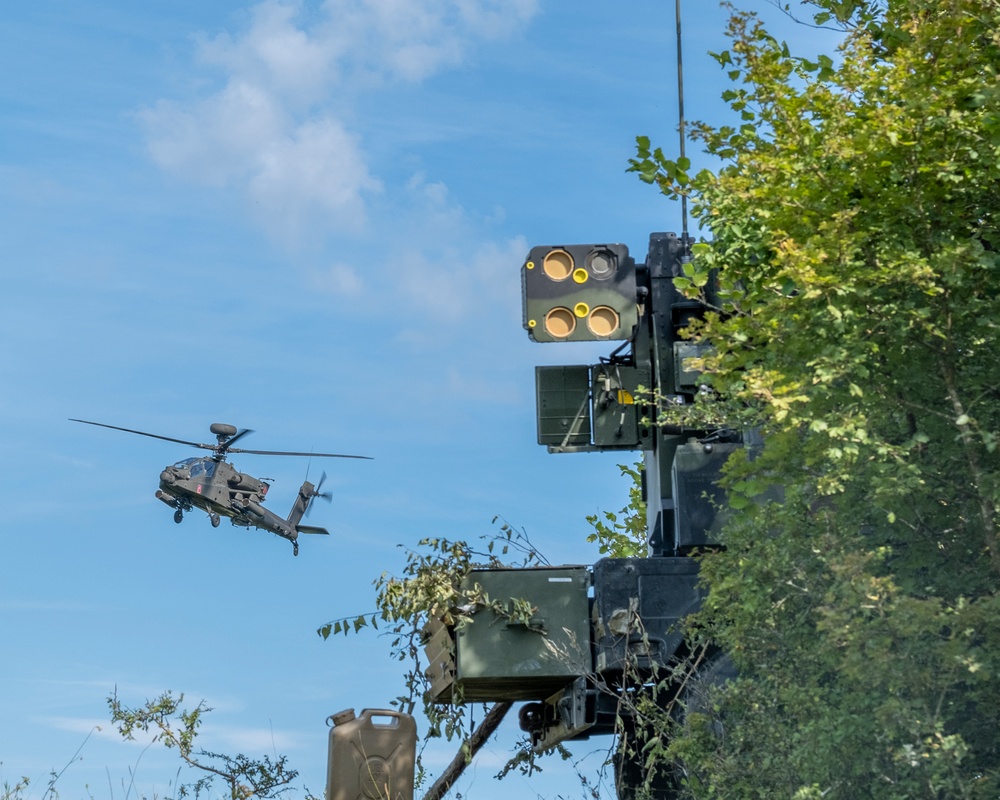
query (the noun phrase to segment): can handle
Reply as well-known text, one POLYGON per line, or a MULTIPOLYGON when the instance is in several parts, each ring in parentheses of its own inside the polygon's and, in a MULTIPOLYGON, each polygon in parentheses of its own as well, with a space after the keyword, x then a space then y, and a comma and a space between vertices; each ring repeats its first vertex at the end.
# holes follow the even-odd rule
POLYGON ((376 709, 364 709, 361 713, 361 718, 366 719, 372 725, 377 727, 390 728, 399 727, 402 714, 396 711, 376 709), (389 718, 390 722, 378 722, 379 717, 385 718, 389 718))

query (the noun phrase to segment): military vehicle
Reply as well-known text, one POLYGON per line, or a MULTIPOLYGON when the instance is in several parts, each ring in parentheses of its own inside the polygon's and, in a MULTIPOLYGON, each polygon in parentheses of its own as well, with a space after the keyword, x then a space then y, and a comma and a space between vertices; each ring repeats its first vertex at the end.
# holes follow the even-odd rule
POLYGON ((156 497, 174 510, 174 521, 179 524, 183 521, 185 513, 197 508, 206 512, 213 527, 218 527, 222 517, 230 518, 232 525, 267 531, 292 542, 294 556, 299 553, 298 535, 303 534, 330 534, 325 528, 300 523, 316 498, 330 500, 330 494, 321 492, 325 472, 317 485, 304 481, 287 517, 283 518, 263 506, 270 487, 269 481, 240 472, 226 460, 227 453, 237 453, 279 456, 368 459, 364 456, 325 453, 236 449, 234 444, 253 431, 222 423, 213 423, 209 429, 216 437, 216 444, 194 442, 87 420, 71 419, 76 422, 163 440, 210 451, 213 455, 206 457, 190 457, 167 466, 161 471, 156 497))
MULTIPOLYGON (((520 710, 520 722, 538 752, 564 741, 617 732, 636 737, 624 695, 660 678, 688 655, 680 622, 703 602, 695 553, 720 546, 719 533, 726 516, 726 498, 717 485, 725 459, 745 444, 742 433, 724 428, 694 429, 655 423, 664 409, 692 404, 703 387, 690 359, 705 355, 707 346, 679 334, 706 306, 679 293, 673 283, 688 252, 687 235, 653 233, 644 264, 637 264, 623 244, 557 245, 532 248, 521 269, 524 327, 532 341, 550 343, 581 341, 623 342, 597 364, 536 367, 537 440, 551 452, 643 451, 648 531, 648 558, 606 558, 593 565, 535 569, 474 571, 467 579, 494 599, 526 599, 534 610, 530 624, 512 624, 490 607, 475 610, 472 623, 456 629, 432 622, 425 633, 431 696, 441 701, 528 701, 520 710)), ((660 701, 696 702, 692 693, 733 676, 726 656, 708 652, 695 676, 660 701)), ((636 797, 644 777, 642 756, 621 747, 616 762, 620 798, 636 797)), ((673 777, 660 775, 652 786, 654 797, 673 797, 673 777)))

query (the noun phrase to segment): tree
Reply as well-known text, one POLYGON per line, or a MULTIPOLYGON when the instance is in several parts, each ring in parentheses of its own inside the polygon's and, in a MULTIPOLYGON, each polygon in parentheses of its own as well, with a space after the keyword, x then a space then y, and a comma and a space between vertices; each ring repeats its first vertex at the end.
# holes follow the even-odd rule
POLYGON ((995 352, 1000 304, 1000 4, 995 0, 814 0, 813 23, 843 31, 838 52, 805 59, 772 37, 752 14, 733 12, 730 49, 715 56, 733 83, 724 95, 740 126, 691 125, 692 134, 723 166, 689 177, 687 161, 669 159, 641 136, 632 168, 670 197, 689 196, 695 217, 711 232, 675 284, 693 297, 715 281, 719 306, 689 332, 715 345, 703 365, 714 396, 711 414, 761 430, 767 443, 758 458, 738 457, 729 464, 726 477, 731 506, 741 510, 725 534, 726 551, 704 556, 702 572, 711 593, 696 626, 730 652, 742 676, 682 724, 663 720, 675 737, 662 756, 685 764, 686 790, 695 797, 962 798, 996 797, 1000 788, 1000 537, 998 533, 1000 368, 995 352), (785 488, 782 502, 763 502, 764 491, 775 483, 785 488))
POLYGON ((195 798, 210 790, 215 778, 221 778, 227 786, 230 800, 248 800, 255 797, 262 800, 278 797, 289 789, 289 785, 298 775, 298 771, 288 768, 286 757, 254 759, 241 754, 234 756, 194 748, 203 715, 211 710, 200 702, 192 711, 182 708, 183 694, 176 697, 169 691, 139 707, 132 708, 122 703, 114 693, 107 701, 113 722, 124 739, 133 740, 137 731, 153 734, 153 741, 158 741, 168 749, 176 749, 181 759, 190 767, 204 774, 194 783, 179 786, 179 798, 193 794, 195 798))

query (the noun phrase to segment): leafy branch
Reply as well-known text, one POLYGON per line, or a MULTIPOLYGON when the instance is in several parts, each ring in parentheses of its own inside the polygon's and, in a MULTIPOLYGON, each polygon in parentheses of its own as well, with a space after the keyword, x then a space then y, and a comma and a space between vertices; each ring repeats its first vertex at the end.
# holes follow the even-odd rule
POLYGON ((618 466, 622 476, 628 476, 632 481, 629 491, 629 502, 618 512, 605 512, 587 516, 586 521, 594 528, 594 532, 587 536, 587 542, 598 543, 600 553, 615 558, 639 556, 645 555, 647 547, 646 516, 646 504, 642 498, 642 476, 643 466, 640 462, 631 467, 620 464, 618 466))
POLYGON ((168 690, 155 699, 146 701, 144 705, 133 708, 120 701, 116 692, 107 699, 112 721, 124 739, 130 741, 135 739, 137 733, 153 734, 152 741, 161 743, 168 749, 175 749, 187 765, 206 774, 193 783, 179 786, 179 798, 192 795, 197 798, 209 790, 216 778, 221 778, 228 787, 230 800, 248 800, 255 797, 263 799, 277 797, 289 789, 289 785, 298 775, 297 771, 288 767, 286 757, 254 759, 241 754, 234 756, 194 748, 204 714, 212 710, 201 701, 194 709, 187 710, 182 707, 183 693, 175 697, 168 690))
MULTIPOLYGON (((411 715, 419 706, 429 723, 417 765, 417 785, 427 779, 421 760, 422 751, 431 739, 461 740, 455 760, 429 789, 426 798, 436 798, 452 785, 507 712, 510 703, 495 703, 477 724, 473 724, 457 688, 451 703, 441 704, 433 699, 424 656, 428 624, 433 620, 454 628, 469 623, 473 614, 489 607, 496 615, 530 626, 534 610, 529 602, 516 598, 492 598, 477 584, 469 585, 468 578, 472 570, 541 566, 549 564, 523 531, 515 528, 498 516, 492 521, 500 526, 497 532, 479 537, 478 544, 438 537, 422 538, 414 549, 405 548, 406 563, 400 576, 383 573, 375 582, 377 612, 329 621, 316 631, 322 638, 358 632, 369 626, 391 638, 391 655, 397 660, 408 664, 404 677, 404 692, 392 701, 391 706, 411 715)), ((519 757, 533 760, 536 756, 528 750, 519 757)))

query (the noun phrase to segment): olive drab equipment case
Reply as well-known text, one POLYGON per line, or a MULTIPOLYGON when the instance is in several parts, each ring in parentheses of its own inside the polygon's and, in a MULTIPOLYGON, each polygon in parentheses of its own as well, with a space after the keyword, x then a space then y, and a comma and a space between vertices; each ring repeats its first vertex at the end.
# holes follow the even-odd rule
POLYGON ((590 642, 589 598, 590 575, 587 567, 568 566, 521 569, 472 570, 462 586, 467 590, 479 589, 491 600, 490 605, 478 604, 466 609, 469 619, 452 629, 432 620, 425 630, 425 651, 430 665, 427 671, 433 699, 443 701, 460 698, 464 701, 543 699, 575 679, 592 672, 592 650, 590 642), (508 612, 518 599, 531 605, 531 614, 527 619, 508 612))

